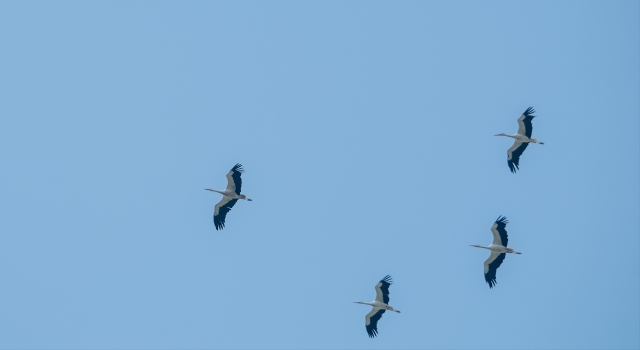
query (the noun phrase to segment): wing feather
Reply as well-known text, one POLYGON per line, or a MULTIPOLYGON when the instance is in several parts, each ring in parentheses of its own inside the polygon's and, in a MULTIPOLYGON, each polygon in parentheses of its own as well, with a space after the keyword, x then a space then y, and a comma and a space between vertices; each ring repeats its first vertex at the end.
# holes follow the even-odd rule
POLYGON ((222 230, 225 226, 225 221, 227 213, 228 213, 238 200, 236 199, 232 199, 226 196, 223 196, 222 200, 215 205, 214 214, 214 223, 216 230, 222 230))
POLYGON ((492 289, 496 284, 496 272, 506 257, 506 253, 500 253, 492 251, 490 256, 484 263, 484 270, 485 280, 489 285, 492 289))
POLYGON ((226 176, 227 177, 228 183, 226 190, 234 192, 238 195, 241 194, 242 181, 241 176, 244 170, 241 164, 237 163, 229 172, 226 176))
POLYGON ((519 161, 521 155, 527 147, 529 143, 527 142, 521 142, 516 140, 512 146, 512 147, 508 149, 507 153, 508 157, 508 165, 512 173, 515 173, 519 168, 519 161))
POLYGON ((518 130, 518 134, 525 135, 529 138, 531 138, 532 132, 532 119, 536 117, 532 114, 536 112, 533 107, 529 107, 518 119, 519 128, 518 130))
POLYGON ((376 293, 376 301, 382 302, 386 304, 390 303, 389 302, 389 286, 393 283, 390 275, 386 275, 375 287, 376 293))
POLYGON ((508 238, 506 229, 506 225, 508 222, 507 218, 503 216, 499 216, 499 217, 492 226, 491 229, 493 236, 493 245, 501 245, 507 248, 508 238))
POLYGON ((371 339, 376 336, 378 332, 377 329, 377 324, 382 315, 386 311, 383 309, 372 308, 372 309, 365 317, 365 326, 368 334, 371 339))

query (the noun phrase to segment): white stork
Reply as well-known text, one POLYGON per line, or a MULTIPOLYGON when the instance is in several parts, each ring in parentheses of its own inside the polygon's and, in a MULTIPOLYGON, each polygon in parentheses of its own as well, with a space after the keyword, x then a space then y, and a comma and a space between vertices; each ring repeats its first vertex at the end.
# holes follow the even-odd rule
POLYGON ((513 135, 502 133, 493 136, 503 136, 510 137, 515 139, 514 144, 507 150, 508 160, 508 165, 512 173, 515 173, 519 168, 519 160, 521 155, 527 147, 529 143, 538 143, 542 145, 545 144, 531 137, 532 131, 532 119, 536 117, 532 114, 536 111, 530 106, 518 119, 519 128, 517 133, 513 135))
POLYGON ((392 283, 391 275, 387 275, 375 286, 376 294, 376 299, 372 302, 366 302, 360 301, 354 303, 369 305, 373 307, 371 311, 365 316, 365 322, 366 330, 370 338, 376 337, 377 333, 377 323, 386 310, 393 311, 399 313, 401 312, 394 309, 392 306, 388 305, 389 299, 389 287, 392 283))
POLYGON ((241 164, 238 163, 232 168, 226 176, 228 181, 228 184, 225 190, 221 191, 213 189, 204 189, 206 190, 216 192, 222 194, 223 196, 222 200, 215 205, 214 214, 214 223, 216 230, 222 230, 225 225, 225 219, 227 214, 236 203, 238 199, 244 199, 242 200, 253 201, 241 193, 242 182, 241 175, 244 171, 241 164))
POLYGON ((484 270, 485 280, 492 289, 496 282, 496 272, 504 260, 507 253, 522 254, 511 248, 507 248, 508 236, 505 227, 508 222, 506 217, 500 216, 495 222, 492 227, 491 230, 493 234, 493 242, 490 246, 474 245, 470 245, 474 247, 483 248, 491 250, 490 256, 484 263, 484 270))

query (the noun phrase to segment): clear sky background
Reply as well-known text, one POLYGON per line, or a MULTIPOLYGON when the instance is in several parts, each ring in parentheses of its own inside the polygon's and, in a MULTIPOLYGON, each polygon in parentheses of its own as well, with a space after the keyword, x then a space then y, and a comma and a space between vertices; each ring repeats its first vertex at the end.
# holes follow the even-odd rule
POLYGON ((4 2, 0 3, 0 348, 638 348, 640 323, 639 161, 640 71, 640 7, 638 1, 344 2, 4 2), (490 226, 499 215, 508 216, 509 245, 524 253, 507 257, 497 275, 498 286, 490 291, 482 272, 488 251, 467 246, 491 243, 490 226), (255 201, 238 203, 228 216, 225 231, 215 231, 211 212, 221 196, 202 189, 226 187, 225 175, 237 161, 245 165, 243 192, 255 201), (510 174, 505 155, 513 140, 492 135, 517 132, 516 120, 529 105, 537 110, 533 135, 547 144, 530 146, 522 156, 520 173, 510 174), (374 285, 387 273, 394 277, 389 302, 403 313, 384 315, 379 323, 379 337, 369 340, 363 323, 369 307, 352 303, 375 299, 374 285))

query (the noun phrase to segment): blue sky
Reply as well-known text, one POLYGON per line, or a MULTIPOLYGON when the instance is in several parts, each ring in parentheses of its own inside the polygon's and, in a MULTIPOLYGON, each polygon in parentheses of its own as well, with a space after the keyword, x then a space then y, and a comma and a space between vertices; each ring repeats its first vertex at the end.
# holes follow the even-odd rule
POLYGON ((604 348, 640 347, 639 135, 640 97, 640 7, 637 1, 344 2, 153 2, 4 2, 0 4, 0 177, 0 348, 8 348, 604 348), (491 243, 490 226, 499 215, 508 216, 509 245, 524 253, 508 257, 497 273, 498 285, 490 291, 481 269, 488 252, 467 245, 491 243), (225 188, 227 171, 238 161, 246 167, 243 190, 254 202, 239 202, 228 216, 225 231, 215 231, 211 213, 220 196, 203 188, 225 188), (530 146, 522 156, 520 172, 511 175, 505 160, 511 141, 493 134, 516 132, 518 116, 530 105, 537 109, 533 135, 547 144, 530 146), (392 275, 391 304, 403 313, 383 315, 377 339, 368 339, 363 323, 369 308, 351 302, 374 300, 374 285, 386 274, 392 275))

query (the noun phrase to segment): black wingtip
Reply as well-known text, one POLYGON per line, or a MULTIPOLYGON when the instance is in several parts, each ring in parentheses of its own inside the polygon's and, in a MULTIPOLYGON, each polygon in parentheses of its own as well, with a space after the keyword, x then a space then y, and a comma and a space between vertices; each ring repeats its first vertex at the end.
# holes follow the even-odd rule
POLYGON ((244 172, 244 170, 242 164, 238 163, 230 170, 233 171, 244 172))
POLYGON ((220 220, 217 220, 215 216, 215 214, 213 218, 215 228, 217 231, 220 230, 224 229, 225 225, 225 222, 220 220))
POLYGON ((523 114, 524 115, 527 117, 535 118, 536 117, 532 114, 536 112, 535 111, 533 108, 534 107, 528 107, 523 114))
POLYGON ((371 326, 365 326, 365 328, 368 334, 369 338, 374 338, 377 336, 378 332, 376 328, 377 327, 371 326))
POLYGON ((392 279, 390 275, 386 275, 380 282, 384 282, 386 283, 391 284, 393 283, 392 279))
POLYGON ((487 277, 485 274, 485 280, 488 285, 489 285, 490 289, 491 289, 496 285, 497 281, 495 278, 496 277, 487 277))
POLYGON ((504 225, 508 224, 508 221, 506 217, 504 216, 499 216, 497 220, 494 222, 500 224, 504 224, 504 225))

